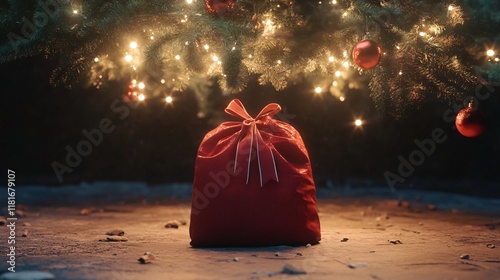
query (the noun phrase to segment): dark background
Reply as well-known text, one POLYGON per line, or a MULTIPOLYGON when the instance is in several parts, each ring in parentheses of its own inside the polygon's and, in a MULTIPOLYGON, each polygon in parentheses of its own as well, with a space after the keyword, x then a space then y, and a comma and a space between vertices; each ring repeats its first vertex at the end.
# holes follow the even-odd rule
MULTIPOLYGON (((99 90, 78 85, 72 89, 51 87, 48 83, 52 62, 37 57, 0 65, 2 81, 2 158, 6 168, 15 169, 19 183, 54 185, 102 180, 145 181, 152 185, 173 182, 190 182, 193 178, 194 163, 197 148, 203 137, 223 116, 225 120, 235 120, 228 115, 197 117, 198 107, 195 95, 189 91, 174 94, 174 106, 167 106, 162 99, 151 99, 130 110, 130 115, 122 121, 110 108, 114 99, 121 100, 127 85, 127 81, 109 83, 99 90), (98 128, 99 122, 107 116, 117 128, 111 133, 104 135, 103 143, 94 149, 71 174, 65 173, 62 184, 58 181, 51 165, 54 160, 65 164, 66 146, 76 147, 77 143, 86 138, 81 131, 98 128)), ((443 121, 443 113, 452 107, 448 104, 435 101, 423 104, 421 108, 411 108, 406 115, 396 118, 379 112, 374 107, 367 90, 346 90, 346 102, 340 102, 330 94, 315 95, 312 91, 314 86, 303 82, 277 93, 270 87, 258 86, 254 80, 243 93, 236 95, 224 96, 215 88, 209 99, 216 112, 222 112, 232 98, 240 98, 252 116, 268 103, 276 102, 286 109, 289 122, 299 130, 309 151, 318 187, 344 187, 355 184, 388 187, 383 175, 386 170, 397 174, 398 156, 406 158, 416 147, 414 140, 430 138, 434 128, 442 128, 448 138, 444 144, 436 144, 436 151, 403 182, 396 185, 396 189, 411 188, 456 192, 472 195, 500 197, 500 121, 498 87, 487 100, 480 102, 479 107, 488 117, 487 128, 481 136, 474 138, 463 137, 453 128, 455 123, 443 121), (355 128, 353 121, 360 116, 365 122, 362 128, 355 128)))

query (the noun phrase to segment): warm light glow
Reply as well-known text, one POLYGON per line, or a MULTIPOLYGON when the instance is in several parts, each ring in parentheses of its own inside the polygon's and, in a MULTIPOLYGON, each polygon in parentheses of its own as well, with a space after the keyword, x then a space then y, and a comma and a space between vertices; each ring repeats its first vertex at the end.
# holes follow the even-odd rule
POLYGON ((363 122, 361 119, 357 119, 356 121, 355 119, 355 125, 359 127, 360 126, 364 123, 363 122))
POLYGON ((171 96, 167 96, 165 100, 166 100, 167 103, 172 103, 173 99, 171 96))
POLYGON ((420 37, 421 36, 425 36, 427 34, 424 32, 419 32, 420 37))
POLYGON ((333 62, 334 61, 334 57, 332 56, 329 57, 329 62, 333 62))
POLYGON ((125 59, 127 62, 131 62, 133 59, 134 58, 130 55, 128 53, 125 57, 125 59))
POLYGON ((491 49, 490 49, 488 50, 487 50, 486 54, 491 57, 495 55, 495 51, 491 49))
POLYGON ((340 71, 336 71, 335 74, 336 77, 340 77, 341 76, 341 72, 340 71))
POLYGON ((277 63, 279 65, 283 62, 280 60, 278 60, 277 63))
POLYGON ((322 93, 322 88, 320 87, 316 87, 315 89, 315 93, 319 94, 322 93))
POLYGON ((180 58, 180 55, 176 55, 175 58, 177 60, 181 59, 180 58))
POLYGON ((140 89, 144 89, 145 88, 145 84, 142 82, 141 81, 138 85, 138 86, 140 89))
POLYGON ((94 60, 94 62, 99 62, 99 58, 97 56, 94 60))
POLYGON ((145 98, 144 94, 140 94, 138 97, 139 102, 140 101, 144 101, 145 99, 145 98))
POLYGON ((215 55, 213 55, 212 58, 213 61, 217 61, 220 59, 215 55))
POLYGON ((150 39, 153 40, 156 38, 154 36, 150 36, 150 39))
POLYGON ((500 59, 498 57, 494 59, 496 63, 497 62, 500 60, 500 59))
POLYGON ((343 61, 343 66, 346 68, 350 67, 349 66, 349 64, 346 60, 344 63, 343 61))
POLYGON ((332 85, 336 87, 337 85, 338 87, 338 82, 337 81, 333 81, 332 84, 332 85))
POLYGON ((333 0, 331 3, 335 5, 336 3, 337 5, 337 1, 335 0, 333 0))
POLYGON ((77 14, 80 12, 76 9, 74 9, 73 12, 73 14, 77 14))
POLYGON ((133 41, 133 42, 130 43, 130 48, 135 49, 137 48, 138 44, 137 43, 133 41))
POLYGON ((451 5, 449 5, 448 10, 451 11, 455 8, 451 5))
POLYGON ((187 4, 192 4, 193 2, 193 0, 186 0, 187 4))
POLYGON ((339 97, 339 100, 342 102, 346 101, 345 100, 345 98, 346 97, 343 96, 339 97))
POLYGON ((165 84, 166 80, 165 82, 165 79, 161 79, 161 84, 165 84))
POLYGON ((204 49, 208 51, 209 50, 209 46, 210 45, 206 44, 204 45, 204 49))
POLYGON ((401 71, 400 70, 398 74, 401 75, 404 73, 401 71))

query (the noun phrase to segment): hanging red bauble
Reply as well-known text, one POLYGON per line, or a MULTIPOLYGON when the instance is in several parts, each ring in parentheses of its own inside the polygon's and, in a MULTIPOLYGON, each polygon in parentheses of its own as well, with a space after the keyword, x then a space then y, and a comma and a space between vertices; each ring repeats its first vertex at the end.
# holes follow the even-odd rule
POLYGON ((358 42, 354 48, 352 54, 353 60, 361 69, 368 70, 373 68, 379 63, 381 55, 381 49, 379 45, 375 42, 371 40, 363 40, 358 42))
POLYGON ((470 102, 469 107, 461 110, 457 115, 455 123, 458 130, 463 136, 470 137, 475 137, 480 135, 484 131, 485 127, 485 121, 486 119, 484 114, 480 111, 478 109, 474 108, 472 102, 470 102))
POLYGON ((211 14, 215 14, 215 15, 227 17, 231 15, 235 8, 236 4, 236 0, 205 0, 205 2, 207 9, 211 14))
POLYGON ((135 102, 139 101, 139 89, 136 82, 132 82, 128 85, 128 89, 126 93, 124 94, 123 99, 126 102, 135 102))

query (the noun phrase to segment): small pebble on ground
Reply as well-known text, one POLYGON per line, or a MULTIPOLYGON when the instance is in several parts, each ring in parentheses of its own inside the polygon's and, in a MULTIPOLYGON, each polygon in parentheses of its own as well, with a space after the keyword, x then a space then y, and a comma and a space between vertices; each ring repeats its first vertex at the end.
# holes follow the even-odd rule
POLYGON ((165 224, 165 228, 176 228, 176 229, 180 227, 178 226, 185 225, 188 223, 186 221, 182 220, 171 220, 169 221, 165 224))
POLYGON ((105 238, 107 239, 101 239, 98 241, 109 242, 124 242, 128 241, 128 238, 127 238, 123 236, 109 236, 107 237, 105 238))
POLYGON ((106 233, 106 235, 111 236, 124 236, 125 233, 124 230, 120 229, 113 229, 115 230, 111 230, 106 233))
POLYGON ((306 272, 305 271, 294 266, 290 264, 284 264, 281 272, 282 274, 295 275, 306 274, 306 272))
POLYGON ((154 255, 149 252, 144 253, 139 259, 138 258, 139 263, 144 264, 148 263, 155 259, 154 255))
POLYGON ((356 263, 358 264, 349 263, 347 266, 352 269, 358 268, 365 267, 369 264, 365 263, 356 263))

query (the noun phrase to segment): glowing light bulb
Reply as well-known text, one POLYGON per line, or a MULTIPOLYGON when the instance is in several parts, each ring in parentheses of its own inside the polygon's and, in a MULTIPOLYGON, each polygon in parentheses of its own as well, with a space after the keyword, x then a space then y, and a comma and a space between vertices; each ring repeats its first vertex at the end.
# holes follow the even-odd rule
POLYGON ((142 82, 141 81, 138 85, 138 86, 140 89, 144 89, 145 88, 145 84, 142 82))
POLYGON ((336 3, 337 5, 337 1, 335 0, 333 0, 331 3, 335 5, 336 3))
POLYGON ((336 81, 332 82, 332 85, 336 87, 337 85, 338 87, 338 83, 339 82, 336 81))
POLYGON ((345 101, 345 97, 344 96, 340 96, 339 99, 342 103, 343 102, 345 101))
POLYGON ((448 10, 451 11, 455 8, 451 5, 449 5, 448 10))
POLYGON ((495 55, 495 51, 491 49, 489 49, 488 51, 487 49, 486 55, 491 57, 495 55))
POLYGON ((176 55, 175 58, 176 60, 180 60, 180 55, 176 55))
POLYGON ((425 36, 427 34, 424 32, 419 32, 420 37, 421 36, 425 36))
POLYGON ((497 62, 500 60, 500 59, 498 57, 494 59, 496 63, 497 62))
POLYGON ((166 100, 167 103, 172 103, 173 99, 171 96, 167 96, 165 100, 166 100))
POLYGON ((341 72, 340 71, 336 71, 335 74, 336 77, 340 77, 341 76, 341 72))
POLYGON ((206 44, 204 45, 204 49, 208 51, 209 50, 209 46, 210 45, 206 44))
POLYGON ((279 65, 283 62, 280 60, 278 60, 277 63, 279 65))
POLYGON ((79 13, 80 12, 76 9, 74 9, 73 11, 73 15, 74 13, 75 15, 79 13))
POLYGON ((165 82, 165 79, 161 79, 160 83, 161 81, 161 84, 165 84, 166 80, 165 82))
POLYGON ((401 71, 400 70, 398 74, 401 75, 404 73, 401 71))
POLYGON ((193 2, 193 0, 186 0, 187 5, 188 4, 192 4, 193 2))
POLYGON ((125 56, 125 60, 128 62, 131 62, 133 59, 132 55, 128 54, 125 56))
POLYGON ((333 62, 334 61, 334 57, 332 56, 329 57, 329 62, 333 62))
POLYGON ((140 101, 144 101, 145 99, 145 98, 144 94, 140 94, 138 97, 139 102, 140 101))
POLYGON ((350 67, 349 66, 349 64, 346 60, 344 63, 343 61, 343 66, 346 68, 350 67))
POLYGON ((94 57, 94 62, 99 62, 99 58, 97 56, 95 59, 94 57))
POLYGON ((133 41, 133 42, 130 43, 130 48, 135 49, 137 48, 138 44, 137 43, 133 41))
POLYGON ((212 58, 213 61, 217 61, 220 59, 216 56, 218 55, 213 55, 212 58))
POLYGON ((361 119, 356 119, 355 121, 355 125, 359 127, 360 126, 364 123, 363 122, 361 119))
POLYGON ((156 38, 154 36, 150 36, 150 39, 153 40, 156 38))
POLYGON ((322 93, 322 88, 320 87, 316 87, 315 89, 315 93, 319 94, 322 93))

